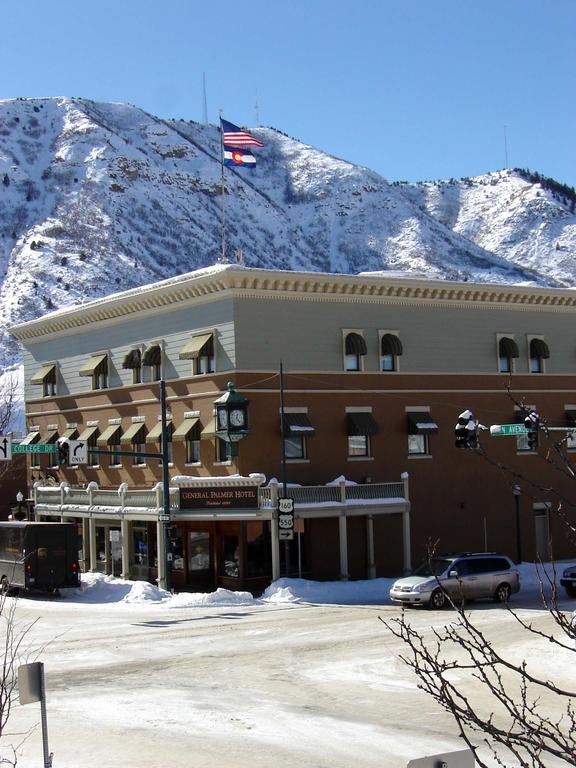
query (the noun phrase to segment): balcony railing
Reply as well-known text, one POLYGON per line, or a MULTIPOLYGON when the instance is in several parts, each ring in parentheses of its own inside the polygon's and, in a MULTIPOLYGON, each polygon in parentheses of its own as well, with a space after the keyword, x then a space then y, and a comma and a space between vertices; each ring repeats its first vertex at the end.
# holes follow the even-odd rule
MULTIPOLYGON (((142 490, 130 490, 120 493, 116 490, 103 490, 99 489, 89 490, 77 488, 54 488, 40 487, 35 489, 36 503, 40 505, 60 506, 61 504, 79 507, 101 507, 121 509, 127 507, 157 510, 162 508, 162 497, 154 489, 142 490)), ((362 502, 392 499, 403 499, 405 495, 404 482, 361 484, 355 485, 289 486, 286 493, 298 505, 305 506, 323 504, 334 505, 345 504, 351 501, 362 502)), ((258 488, 259 508, 268 509, 272 507, 275 494, 270 486, 258 488)), ((179 508, 179 489, 171 488, 170 493, 170 509, 176 513, 179 508)), ((282 497, 282 486, 278 484, 278 495, 282 497)))

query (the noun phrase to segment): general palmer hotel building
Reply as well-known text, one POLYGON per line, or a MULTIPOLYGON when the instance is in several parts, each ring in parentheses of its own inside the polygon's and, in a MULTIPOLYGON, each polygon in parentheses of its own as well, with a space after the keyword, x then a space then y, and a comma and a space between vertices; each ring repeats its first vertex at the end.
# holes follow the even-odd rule
MULTIPOLYGON (((454 429, 459 412, 469 408, 483 424, 514 423, 525 419, 520 403, 536 408, 548 426, 576 425, 576 294, 572 291, 388 277, 289 272, 220 265, 59 311, 11 328, 23 347, 28 445, 53 444, 62 437, 88 444, 87 464, 60 466, 56 453, 29 453, 28 478, 36 519, 76 521, 83 538, 83 569, 173 585, 175 589, 206 590, 221 586, 258 592, 281 574, 316 579, 361 579, 400 574, 425 557, 431 540, 442 551, 502 551, 515 557, 519 536, 524 559, 572 554, 546 488, 552 486, 569 500, 574 498, 574 482, 539 458, 546 445, 530 446, 525 436, 480 439, 487 455, 454 447, 454 429), (166 521, 161 454, 161 382, 165 382, 169 507, 166 521), (284 496, 294 500, 294 537, 285 539, 277 507, 284 496)), ((567 437, 568 459, 576 443, 567 437)))

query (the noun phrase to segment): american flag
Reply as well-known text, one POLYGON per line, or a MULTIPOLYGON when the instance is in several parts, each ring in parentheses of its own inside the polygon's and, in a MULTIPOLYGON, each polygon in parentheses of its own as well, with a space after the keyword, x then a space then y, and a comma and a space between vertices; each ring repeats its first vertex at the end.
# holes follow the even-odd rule
POLYGON ((223 142, 224 146, 233 147, 255 146, 260 147, 266 146, 263 143, 246 131, 235 125, 221 118, 221 128, 223 136, 223 142))

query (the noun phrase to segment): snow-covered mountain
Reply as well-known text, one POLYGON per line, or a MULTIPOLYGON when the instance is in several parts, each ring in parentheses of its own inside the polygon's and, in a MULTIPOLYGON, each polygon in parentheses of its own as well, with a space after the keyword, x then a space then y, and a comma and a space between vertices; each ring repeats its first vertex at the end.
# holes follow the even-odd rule
MULTIPOLYGON (((18 352, 6 329, 9 325, 56 309, 216 263, 221 245, 221 188, 220 141, 217 127, 182 121, 165 121, 132 106, 66 98, 0 100, 0 366, 15 361, 18 352)), ((576 218, 572 201, 516 172, 508 171, 458 182, 390 184, 376 172, 333 157, 270 128, 252 129, 267 145, 255 151, 258 161, 255 170, 225 170, 225 203, 227 254, 241 248, 247 266, 351 273, 391 270, 448 279, 569 286, 576 284, 576 218)))

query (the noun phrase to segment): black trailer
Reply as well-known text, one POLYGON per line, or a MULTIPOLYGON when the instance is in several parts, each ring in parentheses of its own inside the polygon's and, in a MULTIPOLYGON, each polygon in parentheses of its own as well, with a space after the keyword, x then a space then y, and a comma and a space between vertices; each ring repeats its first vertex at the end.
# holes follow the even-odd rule
POLYGON ((60 588, 80 586, 80 574, 78 558, 78 532, 75 524, 67 523, 12 521, 14 522, 0 522, 0 584, 3 592, 13 589, 35 590, 52 592, 60 588))

